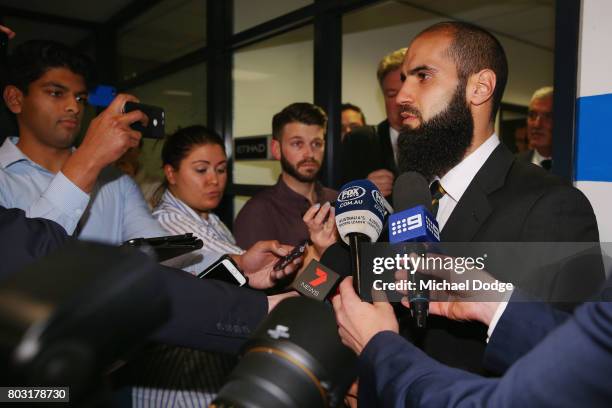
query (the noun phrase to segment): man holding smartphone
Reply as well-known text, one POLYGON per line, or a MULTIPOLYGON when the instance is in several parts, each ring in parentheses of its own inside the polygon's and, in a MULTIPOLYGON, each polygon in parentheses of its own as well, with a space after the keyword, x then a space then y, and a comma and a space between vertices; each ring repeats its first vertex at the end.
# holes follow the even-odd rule
POLYGON ((327 124, 327 115, 321 108, 310 103, 293 103, 274 115, 272 122, 272 152, 275 159, 280 161, 282 170, 277 183, 273 186, 263 190, 251 198, 238 214, 234 223, 234 234, 239 247, 246 248, 261 240, 274 239, 296 246, 302 245, 310 236, 308 225, 303 219, 306 212, 314 205, 322 209, 325 214, 333 211, 329 203, 336 199, 337 192, 322 185, 317 179, 323 160, 325 149, 325 135, 327 124))
MULTIPOLYGON (((140 110, 124 113, 124 105, 128 102, 139 102, 133 95, 119 94, 109 106, 92 121, 80 146, 76 150, 73 146, 81 125, 88 94, 92 84, 92 65, 88 58, 61 44, 47 41, 29 41, 15 48, 8 62, 7 83, 3 91, 4 103, 17 119, 19 136, 7 138, 0 148, 0 205, 9 208, 22 208, 28 217, 42 217, 58 222, 69 234, 81 239, 117 245, 132 238, 163 236, 168 234, 151 215, 139 189, 133 180, 110 165, 129 149, 140 144, 141 134, 130 127, 135 122, 147 125, 148 117, 140 110)), ((296 268, 292 264, 279 274, 272 268, 278 257, 286 255, 289 248, 270 241, 244 254, 237 262, 246 274, 260 279, 263 285, 281 275, 292 273, 296 268)), ((200 262, 202 270, 215 259, 203 258, 200 262)))

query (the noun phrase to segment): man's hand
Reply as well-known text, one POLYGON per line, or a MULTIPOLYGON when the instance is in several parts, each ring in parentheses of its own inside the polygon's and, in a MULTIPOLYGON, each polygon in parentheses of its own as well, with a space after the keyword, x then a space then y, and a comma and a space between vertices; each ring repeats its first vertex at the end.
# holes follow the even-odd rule
MULTIPOLYGON (((429 301, 429 313, 445 317, 452 320, 463 320, 478 321, 488 326, 500 303, 497 299, 499 295, 488 294, 482 291, 470 290, 456 291, 430 291, 430 299, 442 299, 446 301, 429 301)), ((454 283, 461 283, 476 280, 492 283, 496 281, 489 273, 484 270, 474 269, 468 270, 461 274, 457 274, 454 270, 430 268, 419 268, 417 272, 430 276, 434 279, 454 283)), ((442 265, 446 264, 445 260, 450 257, 431 253, 427 253, 427 258, 441 258, 442 262, 431 262, 432 265, 442 265)), ((395 281, 408 280, 408 273, 405 269, 395 272, 395 281)), ((406 307, 410 307, 408 297, 404 296, 401 302, 406 307)), ((398 291, 407 296, 407 291, 398 291)), ((410 256, 417 257, 414 253, 410 256)))
POLYGON ((270 313, 279 303, 288 298, 294 297, 298 297, 300 294, 296 291, 289 291, 289 292, 273 295, 267 297, 268 301, 268 313, 270 313))
POLYGON ((374 183, 384 197, 388 197, 392 193, 394 178, 394 176, 392 172, 386 169, 380 169, 372 172, 368 174, 367 179, 374 183))
POLYGON ((319 256, 330 246, 336 242, 338 238, 338 235, 335 222, 335 208, 327 201, 322 207, 319 203, 314 205, 304 214, 303 219, 309 230, 309 237, 315 249, 319 256))
POLYGON ((399 328, 392 306, 387 302, 375 302, 372 304, 362 301, 353 289, 352 277, 347 277, 341 283, 339 287, 339 294, 332 298, 332 301, 339 327, 339 334, 343 343, 359 355, 370 340, 378 333, 384 331, 392 331, 398 334, 399 328))
POLYGON ((80 146, 65 163, 62 169, 64 175, 85 192, 90 192, 94 185, 100 171, 105 167, 119 159, 129 148, 137 147, 141 138, 140 132, 133 130, 129 125, 139 121, 146 125, 148 121, 147 116, 140 111, 134 111, 124 114, 122 109, 127 101, 139 102, 133 95, 119 94, 105 110, 92 121, 80 146))
POLYGON ((236 255, 232 256, 242 270, 249 279, 249 286, 256 289, 265 289, 273 287, 276 281, 297 271, 303 261, 303 257, 298 257, 283 269, 275 271, 273 267, 280 258, 289 254, 292 248, 291 246, 278 244, 278 241, 259 241, 241 255, 236 255))
POLYGON ((16 34, 10 28, 0 25, 0 31, 6 33, 9 39, 10 39, 14 38, 16 34))

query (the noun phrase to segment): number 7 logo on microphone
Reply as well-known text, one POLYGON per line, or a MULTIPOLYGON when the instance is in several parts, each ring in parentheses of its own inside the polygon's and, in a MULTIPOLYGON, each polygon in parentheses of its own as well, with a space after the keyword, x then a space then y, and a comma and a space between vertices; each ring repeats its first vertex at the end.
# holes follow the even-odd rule
POLYGON ((316 261, 312 260, 301 274, 297 276, 292 285, 292 288, 303 295, 320 301, 324 301, 338 282, 340 277, 337 273, 316 261))
POLYGON ((310 286, 316 287, 326 282, 328 274, 323 270, 319 268, 316 268, 315 273, 317 276, 317 278, 309 282, 310 286))

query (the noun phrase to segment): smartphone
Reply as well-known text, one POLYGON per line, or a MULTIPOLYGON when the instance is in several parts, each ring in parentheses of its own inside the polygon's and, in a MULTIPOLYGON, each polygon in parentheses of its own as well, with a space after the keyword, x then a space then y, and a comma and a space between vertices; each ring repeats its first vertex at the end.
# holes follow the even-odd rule
POLYGON ((243 286, 247 283, 247 279, 238 268, 234 261, 228 255, 224 255, 205 270, 197 275, 198 278, 214 279, 226 282, 231 284, 235 284, 239 286, 243 286))
POLYGON ((293 248, 291 252, 286 256, 282 258, 274 265, 273 269, 277 271, 283 269, 287 266, 294 260, 299 257, 303 255, 310 240, 306 240, 299 245, 293 248))
POLYGON ((144 138, 159 139, 163 139, 165 136, 165 114, 164 109, 156 106, 132 102, 126 102, 124 106, 124 112, 127 113, 132 111, 139 110, 146 114, 149 120, 148 125, 144 127, 141 122, 132 123, 131 128, 140 132, 144 138))
POLYGON ((190 243, 196 241, 198 237, 194 237, 192 233, 186 233, 177 235, 165 236, 146 238, 134 238, 124 242, 122 245, 131 246, 139 246, 145 244, 149 245, 156 246, 164 244, 179 244, 190 243))

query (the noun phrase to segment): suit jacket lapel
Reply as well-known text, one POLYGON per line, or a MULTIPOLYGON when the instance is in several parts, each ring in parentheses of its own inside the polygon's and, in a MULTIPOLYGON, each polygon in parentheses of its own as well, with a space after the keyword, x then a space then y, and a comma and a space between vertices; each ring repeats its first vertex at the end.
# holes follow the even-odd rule
POLYGON ((443 242, 470 242, 493 210, 488 198, 488 195, 502 187, 505 181, 506 176, 513 162, 514 158, 512 154, 501 142, 478 172, 459 201, 441 232, 441 238, 443 242))

